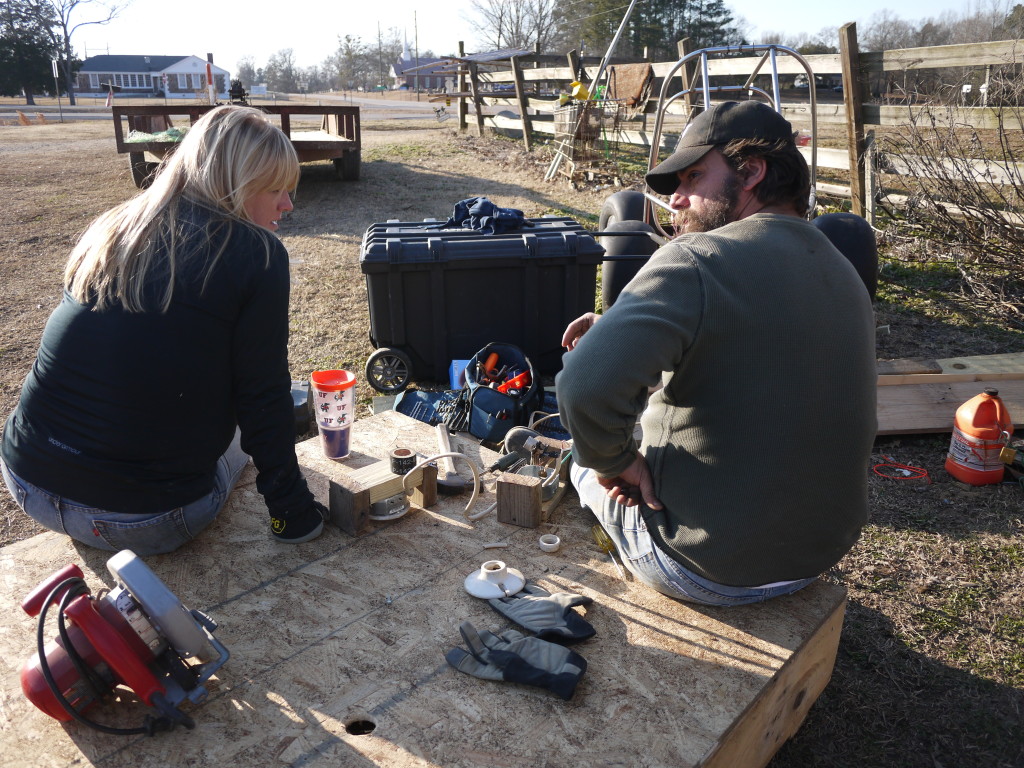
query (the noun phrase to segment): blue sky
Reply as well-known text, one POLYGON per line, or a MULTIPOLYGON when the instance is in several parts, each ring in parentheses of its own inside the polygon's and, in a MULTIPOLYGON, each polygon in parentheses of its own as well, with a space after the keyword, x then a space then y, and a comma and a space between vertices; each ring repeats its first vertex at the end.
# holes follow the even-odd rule
MULTIPOLYGON (((301 3, 219 3, 208 0, 177 0, 170 4, 153 0, 135 0, 118 19, 105 26, 85 25, 74 34, 73 41, 78 56, 102 54, 181 55, 213 53, 215 63, 233 72, 240 58, 251 55, 259 67, 276 51, 291 47, 300 66, 319 64, 337 47, 337 37, 351 34, 370 44, 376 41, 378 29, 398 28, 407 32, 411 47, 417 32, 420 52, 431 49, 439 55, 456 52, 458 40, 465 40, 468 50, 478 50, 475 33, 466 18, 472 10, 472 0, 380 0, 373 2, 346 0, 307 0, 301 3)), ((761 32, 815 33, 826 27, 837 28, 852 20, 862 27, 880 10, 889 9, 900 18, 913 21, 953 12, 961 16, 966 9, 1012 7, 1012 0, 905 0, 895 6, 888 0, 863 0, 851 5, 823 0, 725 0, 735 15, 746 20, 753 43, 761 32)))

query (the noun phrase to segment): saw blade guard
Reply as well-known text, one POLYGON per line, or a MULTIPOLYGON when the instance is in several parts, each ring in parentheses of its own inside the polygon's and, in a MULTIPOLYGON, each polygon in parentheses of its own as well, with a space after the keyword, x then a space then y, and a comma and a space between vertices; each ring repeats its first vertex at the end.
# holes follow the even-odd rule
POLYGON ((216 659, 220 654, 208 632, 203 628, 196 618, 135 553, 130 550, 123 550, 108 560, 108 569, 116 581, 131 594, 143 609, 158 632, 163 635, 179 655, 184 659, 195 657, 204 663, 216 659))

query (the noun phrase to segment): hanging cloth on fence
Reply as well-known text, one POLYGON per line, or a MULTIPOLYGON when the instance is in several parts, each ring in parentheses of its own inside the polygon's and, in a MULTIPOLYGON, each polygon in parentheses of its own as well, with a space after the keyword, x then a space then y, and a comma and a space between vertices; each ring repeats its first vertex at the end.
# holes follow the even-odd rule
POLYGON ((645 62, 636 64, 614 65, 609 67, 609 97, 623 106, 625 112, 630 116, 643 113, 652 92, 654 77, 653 67, 645 62))

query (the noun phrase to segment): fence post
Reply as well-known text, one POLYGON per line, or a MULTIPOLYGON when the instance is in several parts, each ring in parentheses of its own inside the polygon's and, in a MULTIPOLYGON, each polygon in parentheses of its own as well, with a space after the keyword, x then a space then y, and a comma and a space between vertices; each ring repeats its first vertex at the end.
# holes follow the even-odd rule
POLYGON ((459 64, 457 86, 460 95, 457 102, 458 130, 461 133, 466 131, 467 127, 467 118, 468 104, 464 95, 467 91, 466 75, 465 48, 464 41, 459 41, 458 46, 459 64))
POLYGON ((877 147, 875 143, 875 133, 872 129, 865 134, 865 212, 864 217, 873 228, 876 224, 877 169, 877 147))
POLYGON ((480 88, 477 61, 468 62, 470 85, 470 92, 475 109, 477 128, 477 135, 481 138, 484 134, 484 123, 482 109, 482 98, 480 95, 480 88))
MULTIPOLYGON (((686 92, 683 98, 686 110, 687 121, 693 113, 692 93, 688 93, 693 86, 696 73, 696 62, 692 61, 686 64, 680 71, 682 90, 686 92)), ((693 51, 691 38, 685 38, 677 42, 677 53, 680 60, 693 51)))
POLYGON ((864 217, 866 208, 865 201, 864 128, 863 106, 858 43, 856 33, 856 23, 851 22, 844 25, 839 30, 844 102, 847 119, 847 125, 852 212, 864 217))
POLYGON ((531 121, 528 112, 528 97, 525 91, 525 85, 521 68, 517 58, 513 55, 510 59, 511 69, 513 75, 516 94, 519 107, 522 125, 524 145, 527 152, 531 152, 531 121))

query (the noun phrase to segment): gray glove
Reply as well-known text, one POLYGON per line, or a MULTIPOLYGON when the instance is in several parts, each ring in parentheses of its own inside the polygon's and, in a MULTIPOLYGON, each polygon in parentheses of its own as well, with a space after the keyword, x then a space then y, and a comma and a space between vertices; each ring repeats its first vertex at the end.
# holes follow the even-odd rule
POLYGON ((571 698, 576 686, 587 667, 587 662, 578 654, 564 647, 532 637, 526 637, 514 630, 509 630, 498 636, 486 630, 480 633, 467 621, 460 624, 460 632, 469 649, 468 653, 461 648, 452 648, 445 656, 447 662, 457 670, 485 680, 514 682, 544 688, 567 700, 571 698))
POLYGON ((545 640, 567 643, 577 642, 594 636, 596 631, 593 626, 571 608, 578 606, 586 606, 594 602, 591 598, 569 593, 550 593, 535 584, 526 584, 523 590, 509 597, 490 599, 489 603, 496 611, 545 640))

